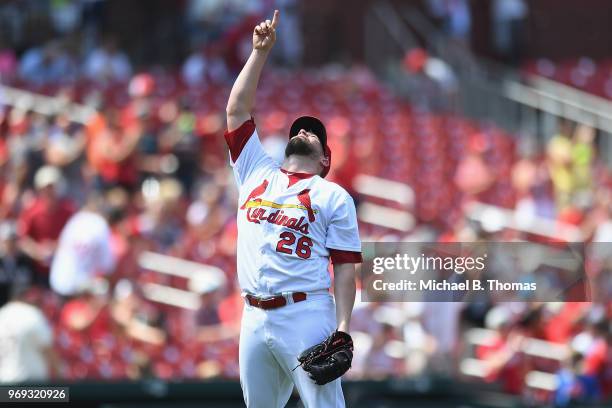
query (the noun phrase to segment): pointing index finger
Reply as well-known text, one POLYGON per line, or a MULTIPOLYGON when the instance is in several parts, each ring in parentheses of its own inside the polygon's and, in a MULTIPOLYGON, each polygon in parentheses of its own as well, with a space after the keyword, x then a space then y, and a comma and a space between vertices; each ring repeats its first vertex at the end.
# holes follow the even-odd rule
POLYGON ((276 28, 277 24, 278 24, 279 16, 280 15, 279 10, 275 10, 274 13, 273 18, 271 24, 272 28, 276 28))

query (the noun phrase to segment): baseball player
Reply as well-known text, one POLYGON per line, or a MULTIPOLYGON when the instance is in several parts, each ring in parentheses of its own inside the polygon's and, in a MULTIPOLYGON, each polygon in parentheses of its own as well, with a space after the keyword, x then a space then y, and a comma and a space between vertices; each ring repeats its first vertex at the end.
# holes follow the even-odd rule
POLYGON ((354 203, 346 191, 336 184, 324 179, 330 168, 331 152, 328 147, 325 127, 317 118, 299 117, 291 127, 284 161, 281 166, 266 155, 261 145, 251 113, 256 102, 256 90, 262 69, 276 38, 279 12, 275 11, 272 21, 266 20, 254 28, 252 53, 233 85, 227 107, 227 131, 224 135, 230 150, 230 161, 239 189, 237 264, 239 282, 245 302, 241 328, 239 360, 241 385, 247 407, 267 408, 284 407, 295 385, 305 406, 311 408, 345 407, 344 399, 339 378, 350 366, 352 355, 352 341, 347 333, 355 297, 355 264, 361 262, 361 250, 354 203), (329 292, 331 280, 327 269, 330 259, 334 270, 334 299, 329 292))

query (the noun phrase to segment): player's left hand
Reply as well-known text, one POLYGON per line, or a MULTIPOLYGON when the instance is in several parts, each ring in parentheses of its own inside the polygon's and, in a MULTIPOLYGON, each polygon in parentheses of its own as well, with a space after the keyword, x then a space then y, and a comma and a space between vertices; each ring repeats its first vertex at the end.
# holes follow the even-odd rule
POLYGON ((353 342, 351 336, 347 333, 340 331, 336 331, 322 342, 311 347, 302 352, 298 358, 299 363, 317 385, 324 385, 340 377, 350 369, 353 356, 353 342))

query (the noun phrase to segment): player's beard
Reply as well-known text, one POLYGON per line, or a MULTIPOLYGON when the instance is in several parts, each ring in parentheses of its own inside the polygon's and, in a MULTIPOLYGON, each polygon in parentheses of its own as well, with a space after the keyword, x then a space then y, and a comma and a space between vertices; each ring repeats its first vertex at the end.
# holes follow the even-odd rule
POLYGON ((292 155, 309 156, 314 155, 315 151, 312 145, 302 138, 300 137, 294 137, 288 141, 285 151, 285 156, 288 157, 292 155))

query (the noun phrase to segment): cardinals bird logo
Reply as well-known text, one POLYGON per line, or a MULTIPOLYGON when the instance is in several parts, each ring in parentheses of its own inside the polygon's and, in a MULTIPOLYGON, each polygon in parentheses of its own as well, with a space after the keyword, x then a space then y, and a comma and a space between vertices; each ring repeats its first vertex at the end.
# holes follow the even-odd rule
MULTIPOLYGON (((264 180, 262 184, 253 189, 244 203, 240 208, 242 210, 246 208, 248 203, 252 200, 262 195, 265 191, 266 190, 269 183, 267 180, 264 180)), ((261 202, 261 199, 257 200, 261 202)))
POLYGON ((309 223, 310 222, 314 222, 315 220, 315 214, 313 210, 309 193, 310 193, 310 189, 306 189, 298 193, 297 197, 300 202, 305 208, 307 210, 309 223))
POLYGON ((318 213, 318 210, 313 209, 310 194, 310 189, 304 189, 297 194, 297 197, 300 204, 291 204, 285 203, 281 204, 271 201, 261 199, 260 196, 264 194, 269 184, 268 180, 264 180, 260 185, 254 188, 240 208, 241 210, 254 208, 257 207, 267 207, 276 209, 295 208, 305 210, 307 213, 309 222, 315 222, 315 214, 318 213))

